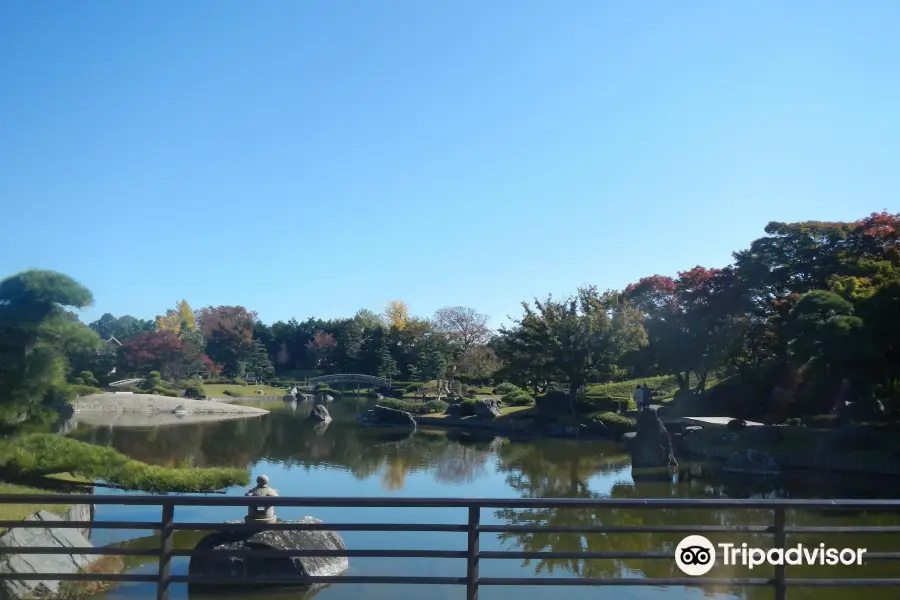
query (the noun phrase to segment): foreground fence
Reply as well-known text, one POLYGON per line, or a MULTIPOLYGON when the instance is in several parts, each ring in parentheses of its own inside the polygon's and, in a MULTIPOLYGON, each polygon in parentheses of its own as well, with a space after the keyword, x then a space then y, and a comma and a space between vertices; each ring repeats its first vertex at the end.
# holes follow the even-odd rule
MULTIPOLYGON (((787 527, 786 510, 900 511, 900 500, 755 500, 719 499, 441 499, 266 497, 264 504, 276 507, 459 508, 468 510, 468 521, 456 524, 366 523, 284 524, 237 524, 175 521, 176 507, 244 507, 261 505, 260 498, 236 497, 112 495, 30 495, 0 495, 0 504, 78 504, 144 506, 160 506, 161 520, 149 522, 113 521, 0 521, 1 528, 47 528, 127 530, 159 531, 159 549, 106 547, 78 548, 76 553, 90 555, 139 556, 158 558, 159 566, 157 574, 0 573, 0 580, 40 580, 155 583, 157 600, 168 600, 171 583, 247 585, 257 583, 289 585, 359 583, 366 584, 432 584, 465 586, 468 600, 476 600, 481 586, 763 586, 773 588, 776 600, 785 600, 787 589, 793 586, 834 587, 900 587, 900 578, 868 579, 788 579, 784 567, 775 567, 773 577, 741 578, 716 578, 694 577, 672 578, 502 578, 479 576, 481 559, 605 559, 610 560, 643 559, 674 560, 674 549, 670 552, 560 552, 484 551, 479 548, 480 534, 564 533, 629 535, 638 533, 683 534, 771 534, 773 548, 785 548, 787 534, 900 534, 900 526, 840 527, 787 527), (397 558, 453 558, 466 560, 465 577, 400 576, 376 576, 221 578, 171 574, 173 557, 189 557, 201 551, 173 548, 173 535, 176 530, 220 531, 225 530, 318 530, 388 532, 451 532, 468 534, 465 550, 430 550, 256 551, 279 557, 326 556, 397 558), (739 526, 659 526, 615 525, 561 527, 481 524, 482 509, 617 509, 639 510, 686 509, 724 510, 759 509, 772 511, 772 524, 739 526)), ((73 554, 72 549, 54 547, 0 548, 0 554, 73 554)), ((866 560, 900 560, 900 552, 866 553, 866 560)))

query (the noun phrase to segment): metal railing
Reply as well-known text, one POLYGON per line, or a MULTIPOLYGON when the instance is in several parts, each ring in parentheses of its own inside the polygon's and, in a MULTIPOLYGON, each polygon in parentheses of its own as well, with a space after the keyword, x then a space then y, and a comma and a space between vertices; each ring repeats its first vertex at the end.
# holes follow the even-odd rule
MULTIPOLYGON (((244 507, 261 505, 260 498, 237 496, 61 495, 0 495, 0 504, 74 504, 156 506, 161 508, 161 521, 145 522, 119 521, 0 521, 1 528, 38 528, 150 530, 159 531, 159 549, 108 547, 68 548, 56 547, 2 547, 0 554, 45 555, 70 554, 155 557, 160 561, 157 574, 49 573, 0 573, 0 580, 50 580, 83 582, 87 581, 155 583, 157 600, 168 600, 171 583, 203 584, 276 585, 337 584, 434 584, 466 586, 468 600, 477 600, 480 586, 764 586, 773 588, 775 600, 784 600, 789 586, 837 587, 900 587, 900 578, 787 579, 784 567, 775 567, 773 577, 717 578, 589 578, 481 577, 479 572, 481 559, 647 559, 674 560, 674 552, 600 552, 484 551, 479 548, 480 534, 553 533, 608 534, 773 534, 773 548, 785 548, 787 534, 900 534, 900 526, 807 527, 786 525, 786 510, 840 510, 900 512, 900 500, 777 500, 755 499, 448 499, 267 497, 264 505, 276 507, 416 508, 467 508, 468 522, 456 524, 380 523, 304 523, 246 524, 175 521, 175 507, 244 507), (320 557, 435 558, 465 559, 465 577, 410 576, 280 576, 223 578, 194 575, 172 575, 172 558, 242 551, 174 549, 173 537, 176 530, 209 531, 312 530, 390 532, 451 532, 468 534, 465 550, 254 550, 242 552, 279 557, 315 556, 320 557), (773 511, 771 525, 720 526, 660 525, 547 526, 491 525, 481 524, 481 510, 488 509, 618 509, 652 510, 673 509, 760 509, 773 511)), ((900 552, 867 552, 866 560, 900 560, 900 552)))

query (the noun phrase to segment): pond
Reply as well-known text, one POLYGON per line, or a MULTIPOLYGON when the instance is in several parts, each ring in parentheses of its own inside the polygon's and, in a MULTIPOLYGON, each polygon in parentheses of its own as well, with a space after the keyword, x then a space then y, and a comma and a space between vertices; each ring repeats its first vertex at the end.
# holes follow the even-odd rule
MULTIPOLYGON (((619 445, 607 442, 537 439, 520 441, 474 436, 462 432, 420 430, 414 433, 358 427, 354 419, 359 405, 338 400, 329 408, 336 419, 325 428, 307 420, 309 404, 287 405, 262 418, 135 429, 78 425, 72 435, 87 442, 112 446, 139 460, 167 466, 250 466, 253 477, 266 473, 282 496, 555 498, 559 497, 602 498, 859 498, 898 497, 897 481, 829 474, 789 473, 778 479, 727 478, 695 479, 679 482, 633 480, 629 457, 619 445)), ((587 525, 771 525, 771 512, 758 510, 701 510, 579 509, 483 510, 482 524, 587 525)), ((767 600, 774 597, 771 588, 664 588, 642 587, 590 588, 532 586, 511 588, 482 587, 481 600, 529 599, 580 600, 602 596, 635 600, 684 600, 704 598, 767 600)), ((480 561, 482 577, 683 577, 671 561, 642 559, 526 561, 509 559, 480 561)), ((549 534, 482 535, 481 550, 671 552, 683 535, 643 534, 549 534)), ((296 591, 239 595, 243 599, 256 599, 376 600, 463 600, 464 586, 384 585, 339 584, 305 595, 296 591)), ((296 519, 308 514, 328 522, 465 523, 466 509, 278 508, 279 518, 296 519)), ((420 533, 343 532, 347 548, 462 550, 466 545, 465 533, 420 533)), ((401 559, 351 558, 349 575, 464 576, 466 561, 459 559, 401 559)), ((787 525, 900 525, 900 514, 789 511, 787 525)), ((900 551, 900 535, 845 534, 823 537, 788 536, 788 543, 845 548, 865 547, 870 552, 900 551)), ((863 566, 787 567, 788 577, 896 577, 896 562, 874 561, 863 566)), ((96 520, 158 521, 159 508, 97 506, 96 520)), ((242 519, 243 508, 177 508, 176 521, 187 522, 242 519)), ((789 600, 844 600, 850 589, 790 588, 789 600)), ((132 540, 132 546, 156 547, 156 538, 140 538, 148 533, 96 531, 93 540, 100 544, 132 540)), ((102 596, 106 600, 155 597, 153 585, 133 584, 119 586, 102 596)), ((750 571, 717 566, 708 577, 771 577, 771 566, 750 571)), ((771 536, 734 535, 711 539, 766 547, 771 536)), ((872 600, 900 598, 900 588, 868 588, 865 595, 872 600)), ((192 548, 202 534, 184 531, 176 537, 176 547, 192 548)), ((154 573, 157 565, 131 563, 131 572, 154 573)), ((187 574, 187 559, 174 559, 173 574, 187 574)), ((172 598, 187 599, 187 586, 173 585, 172 598)), ((231 489, 227 493, 241 495, 246 489, 231 489)))

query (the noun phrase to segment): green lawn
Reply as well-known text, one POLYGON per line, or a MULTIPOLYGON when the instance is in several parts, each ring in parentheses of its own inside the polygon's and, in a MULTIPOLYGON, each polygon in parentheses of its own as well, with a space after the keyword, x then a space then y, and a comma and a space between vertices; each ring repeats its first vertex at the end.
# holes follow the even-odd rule
MULTIPOLYGON (((63 515, 70 509, 70 505, 52 504, 1 504, 0 509, 0 520, 21 520, 38 511, 43 510, 59 515, 63 515)), ((0 495, 19 494, 31 494, 52 495, 58 492, 28 486, 4 482, 0 482, 0 495)), ((61 481, 85 483, 90 482, 87 479, 65 473, 47 476, 61 481)))
POLYGON ((222 384, 206 384, 204 387, 207 397, 226 397, 225 390, 229 390, 242 397, 254 397, 258 395, 256 390, 262 390, 262 396, 282 396, 288 393, 288 389, 264 385, 244 385, 222 384))

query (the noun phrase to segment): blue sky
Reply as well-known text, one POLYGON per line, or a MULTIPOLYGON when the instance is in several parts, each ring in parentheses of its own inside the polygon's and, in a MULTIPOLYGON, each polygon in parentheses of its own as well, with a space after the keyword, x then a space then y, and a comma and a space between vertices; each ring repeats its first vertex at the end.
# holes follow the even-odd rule
POLYGON ((883 208, 900 210, 900 37, 900 2, 810 0, 737 2, 460 0, 455 2, 314 0, 247 3, 234 0, 33 2, 0 2, 0 198, 4 225, 0 240, 0 275, 34 267, 63 271, 86 284, 96 295, 86 321, 106 312, 152 318, 184 297, 194 306, 242 303, 266 320, 344 316, 400 298, 423 317, 443 305, 473 305, 499 322, 533 296, 571 294, 581 283, 616 289, 649 273, 671 274, 695 265, 724 266, 772 220, 851 220, 883 208))

